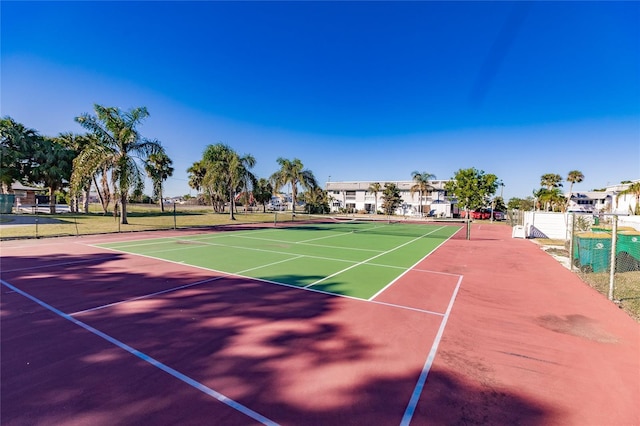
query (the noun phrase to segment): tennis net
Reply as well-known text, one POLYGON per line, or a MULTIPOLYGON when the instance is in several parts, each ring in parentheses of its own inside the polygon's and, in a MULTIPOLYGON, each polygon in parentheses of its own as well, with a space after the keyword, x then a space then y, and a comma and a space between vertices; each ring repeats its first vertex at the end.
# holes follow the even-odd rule
POLYGON ((290 229, 299 229, 364 234, 393 235, 415 238, 427 235, 443 225, 422 221, 413 221, 392 216, 340 216, 307 214, 305 213, 293 215, 289 213, 276 213, 274 221, 275 226, 290 229))

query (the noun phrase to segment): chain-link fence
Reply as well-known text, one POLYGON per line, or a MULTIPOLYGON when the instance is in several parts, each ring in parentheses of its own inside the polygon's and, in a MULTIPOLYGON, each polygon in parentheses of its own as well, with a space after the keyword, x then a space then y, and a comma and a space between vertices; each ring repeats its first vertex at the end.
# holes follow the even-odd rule
POLYGON ((222 212, 216 212, 209 206, 170 204, 164 206, 164 213, 158 205, 140 204, 128 204, 127 209, 127 224, 123 224, 119 212, 114 213, 113 205, 105 214, 99 205, 91 205, 89 213, 64 213, 50 214, 48 205, 27 210, 23 209, 18 212, 14 209, 14 214, 0 214, 0 240, 65 236, 78 236, 94 234, 193 228, 255 223, 274 223, 275 212, 263 211, 262 206, 245 209, 240 205, 234 213, 234 220, 231 220, 228 207, 222 212))
POLYGON ((608 214, 561 213, 543 212, 523 212, 513 211, 508 215, 514 230, 513 235, 528 238, 533 238, 540 242, 551 255, 568 257, 566 265, 581 277, 585 282, 621 305, 636 318, 640 320, 640 216, 628 216, 608 214))

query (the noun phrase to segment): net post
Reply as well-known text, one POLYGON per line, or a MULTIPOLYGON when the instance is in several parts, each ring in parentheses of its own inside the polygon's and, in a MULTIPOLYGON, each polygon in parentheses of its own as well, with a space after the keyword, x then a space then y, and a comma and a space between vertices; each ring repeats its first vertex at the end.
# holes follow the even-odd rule
POLYGON ((466 224, 466 239, 469 240, 470 240, 471 228, 471 220, 468 218, 467 217, 466 224))
POLYGON ((610 265, 609 288, 608 299, 612 301, 614 296, 614 281, 616 258, 617 232, 618 224, 618 216, 614 214, 613 218, 612 231, 611 254, 610 265))

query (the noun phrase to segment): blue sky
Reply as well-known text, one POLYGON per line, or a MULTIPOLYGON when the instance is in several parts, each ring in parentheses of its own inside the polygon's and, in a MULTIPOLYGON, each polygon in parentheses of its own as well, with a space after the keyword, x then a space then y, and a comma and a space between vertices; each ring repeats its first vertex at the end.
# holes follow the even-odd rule
POLYGON ((84 131, 72 119, 98 104, 126 109, 146 105, 151 115, 139 129, 145 137, 160 139, 174 163, 175 173, 166 183, 166 195, 196 194, 188 188, 186 168, 199 159, 206 145, 221 142, 256 158, 255 174, 268 178, 277 168, 276 158, 300 158, 320 182, 344 180, 410 180, 412 170, 431 172, 439 179, 450 179, 459 168, 475 167, 503 179, 505 198, 527 196, 540 185, 541 174, 582 170, 586 180, 574 187, 579 192, 640 177, 640 2, 352 2, 1 2, 1 79, 0 112, 46 135, 84 131))

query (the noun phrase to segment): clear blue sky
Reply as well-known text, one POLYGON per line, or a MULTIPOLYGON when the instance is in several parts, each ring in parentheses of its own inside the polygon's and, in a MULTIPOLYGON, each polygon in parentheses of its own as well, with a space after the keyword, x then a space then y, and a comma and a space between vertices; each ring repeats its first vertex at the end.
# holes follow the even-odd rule
POLYGON ((540 175, 581 170, 586 178, 575 190, 587 190, 640 177, 640 2, 549 2, 527 3, 489 2, 19 2, 1 1, 1 113, 47 135, 84 131, 72 118, 92 109, 94 103, 126 109, 145 105, 151 114, 140 129, 145 137, 160 139, 174 163, 175 175, 166 182, 166 195, 196 194, 188 189, 186 168, 199 159, 207 144, 223 142, 258 159, 254 173, 266 178, 277 169, 276 157, 300 158, 319 180, 410 180, 412 170, 431 172, 441 179, 450 179, 459 168, 475 167, 503 179, 505 198, 527 196, 540 185, 540 175))

